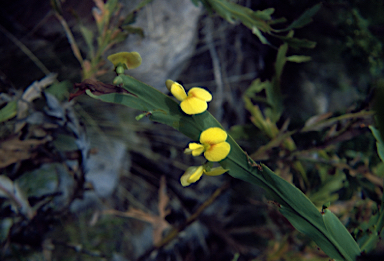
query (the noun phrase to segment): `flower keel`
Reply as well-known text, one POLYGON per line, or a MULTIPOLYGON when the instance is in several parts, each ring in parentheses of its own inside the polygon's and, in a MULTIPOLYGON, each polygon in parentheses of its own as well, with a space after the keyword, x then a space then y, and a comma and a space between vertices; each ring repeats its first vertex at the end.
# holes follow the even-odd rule
POLYGON ((195 166, 189 167, 181 177, 180 180, 181 184, 185 187, 191 185, 191 184, 196 182, 201 178, 203 174, 210 176, 216 176, 221 175, 228 171, 228 169, 225 169, 221 167, 217 167, 213 168, 208 167, 209 170, 206 170, 207 164, 200 166, 195 166))

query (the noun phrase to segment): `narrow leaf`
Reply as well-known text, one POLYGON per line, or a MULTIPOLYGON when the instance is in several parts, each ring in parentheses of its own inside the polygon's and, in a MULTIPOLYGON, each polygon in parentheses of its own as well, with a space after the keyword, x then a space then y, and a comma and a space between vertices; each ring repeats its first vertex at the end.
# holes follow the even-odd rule
POLYGON ((80 25, 80 32, 81 32, 84 39, 86 43, 90 54, 90 58, 93 58, 94 56, 94 47, 93 43, 94 39, 94 35, 92 31, 86 27, 82 25, 80 25))
POLYGON ((16 116, 17 114, 17 102, 15 101, 10 101, 1 109, 0 110, 0 122, 3 122, 8 120, 16 116))
POLYGON ((328 231, 333 237, 336 241, 346 260, 351 261, 355 261, 356 257, 360 255, 360 251, 359 247, 356 242, 348 231, 345 227, 335 215, 329 210, 325 209, 323 214, 322 214, 325 225, 328 231))
POLYGON ((311 60, 311 57, 310 56, 298 55, 294 55, 286 57, 287 61, 298 63, 307 62, 311 60))
POLYGON ((306 11, 296 20, 290 25, 286 28, 281 30, 279 30, 279 32, 288 31, 293 30, 291 29, 301 28, 310 23, 311 21, 312 23, 312 17, 318 12, 321 7, 321 3, 319 3, 306 11))

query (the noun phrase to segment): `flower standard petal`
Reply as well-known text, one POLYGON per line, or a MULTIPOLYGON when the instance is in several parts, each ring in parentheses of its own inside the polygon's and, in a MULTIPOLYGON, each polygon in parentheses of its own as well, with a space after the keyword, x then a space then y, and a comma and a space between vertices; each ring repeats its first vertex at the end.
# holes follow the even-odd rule
POLYGON ((120 52, 108 56, 107 59, 113 63, 116 68, 119 64, 122 64, 123 68, 126 69, 132 69, 136 68, 141 65, 142 61, 142 59, 139 53, 135 52, 120 52))
POLYGON ((212 95, 206 90, 202 88, 196 87, 194 87, 190 89, 188 93, 188 96, 195 97, 201 100, 208 102, 212 100, 212 95))
POLYGON ((185 172, 180 179, 182 186, 188 186, 192 183, 194 183, 200 179, 203 174, 203 166, 197 166, 199 167, 194 166, 193 167, 189 167, 185 172))
POLYGON ((206 159, 212 162, 217 162, 222 160, 225 158, 226 158, 230 151, 230 144, 227 142, 222 142, 220 143, 209 146, 211 147, 206 151, 205 150, 204 155, 206 159))
POLYGON ((189 95, 186 99, 181 102, 180 106, 184 113, 188 114, 189 115, 198 114, 204 112, 208 107, 207 102, 195 97, 189 97, 189 95))
POLYGON ((200 143, 205 144, 209 144, 211 145, 226 141, 228 135, 227 134, 225 131, 218 127, 212 127, 202 132, 200 136, 200 143))

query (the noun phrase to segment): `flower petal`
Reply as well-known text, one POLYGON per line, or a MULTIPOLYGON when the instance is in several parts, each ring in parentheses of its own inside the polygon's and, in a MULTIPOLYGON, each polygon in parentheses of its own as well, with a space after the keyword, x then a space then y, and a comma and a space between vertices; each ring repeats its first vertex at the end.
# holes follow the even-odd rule
POLYGON ((199 180, 201 177, 203 173, 203 166, 197 166, 199 167, 194 166, 193 167, 189 167, 185 172, 180 179, 182 186, 189 186, 190 184, 195 182, 199 180))
POLYGON ((194 143, 190 143, 189 145, 189 149, 186 149, 185 152, 190 153, 192 153, 193 156, 198 156, 203 153, 205 148, 204 147, 202 144, 194 143))
POLYGON ((222 160, 225 158, 226 158, 230 151, 230 144, 227 142, 222 142, 217 144, 211 145, 211 146, 205 153, 204 151, 204 155, 206 159, 212 162, 217 162, 222 160))
POLYGON ((113 63, 116 68, 119 65, 117 64, 122 64, 124 67, 124 69, 132 69, 136 68, 141 65, 142 61, 142 59, 139 53, 135 52, 120 52, 108 56, 107 59, 113 63))
POLYGON ((185 91, 183 86, 180 84, 176 82, 173 82, 170 87, 170 91, 175 98, 180 101, 187 99, 187 95, 185 91))
POLYGON ((230 169, 224 169, 224 168, 220 166, 220 167, 211 168, 211 170, 209 171, 204 171, 204 174, 210 176, 216 176, 221 175, 228 171, 230 169))
POLYGON ((213 128, 209 128, 202 132, 200 136, 200 143, 205 144, 209 144, 211 145, 220 143, 226 141, 227 137, 227 133, 222 129, 217 127, 211 127, 213 128))
POLYGON ((198 114, 204 112, 208 107, 207 103, 204 101, 198 98, 194 97, 190 97, 188 96, 185 100, 181 102, 180 106, 183 111, 184 112, 189 115, 198 114))
POLYGON ((212 95, 206 90, 202 88, 196 87, 194 87, 190 89, 188 93, 188 96, 195 97, 207 102, 211 101, 212 99, 212 95))

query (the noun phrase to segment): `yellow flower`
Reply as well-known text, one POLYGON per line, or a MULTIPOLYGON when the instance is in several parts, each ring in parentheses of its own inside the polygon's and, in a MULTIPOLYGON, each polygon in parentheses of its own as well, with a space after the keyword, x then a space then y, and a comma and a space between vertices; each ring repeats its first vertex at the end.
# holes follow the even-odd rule
POLYGON ((180 179, 181 184, 185 187, 199 180, 201 177, 203 173, 203 166, 192 166, 194 167, 189 167, 185 172, 180 179))
POLYGON ((213 162, 217 162, 223 160, 229 154, 230 150, 230 143, 226 142, 227 136, 226 132, 220 128, 216 127, 212 127, 202 132, 200 136, 200 143, 190 143, 189 146, 185 151, 185 153, 190 153, 194 156, 198 156, 204 152, 204 155, 207 160, 213 162))
POLYGON ((216 176, 221 175, 228 171, 228 169, 223 169, 225 168, 219 167, 213 168, 208 171, 204 170, 204 166, 192 166, 187 169, 180 179, 181 184, 185 187, 190 185, 191 184, 196 182, 200 179, 203 174, 210 176, 216 176))
POLYGON ((141 65, 142 61, 142 59, 139 53, 135 52, 120 52, 108 56, 107 59, 113 63, 116 68, 120 65, 125 69, 132 69, 136 68, 141 65))
POLYGON ((209 92, 204 89, 198 87, 194 87, 189 90, 187 95, 182 85, 178 83, 171 80, 167 80, 166 85, 168 89, 177 100, 181 101, 180 107, 185 113, 189 115, 198 114, 204 112, 208 107, 207 102, 212 101, 212 96, 209 92))

